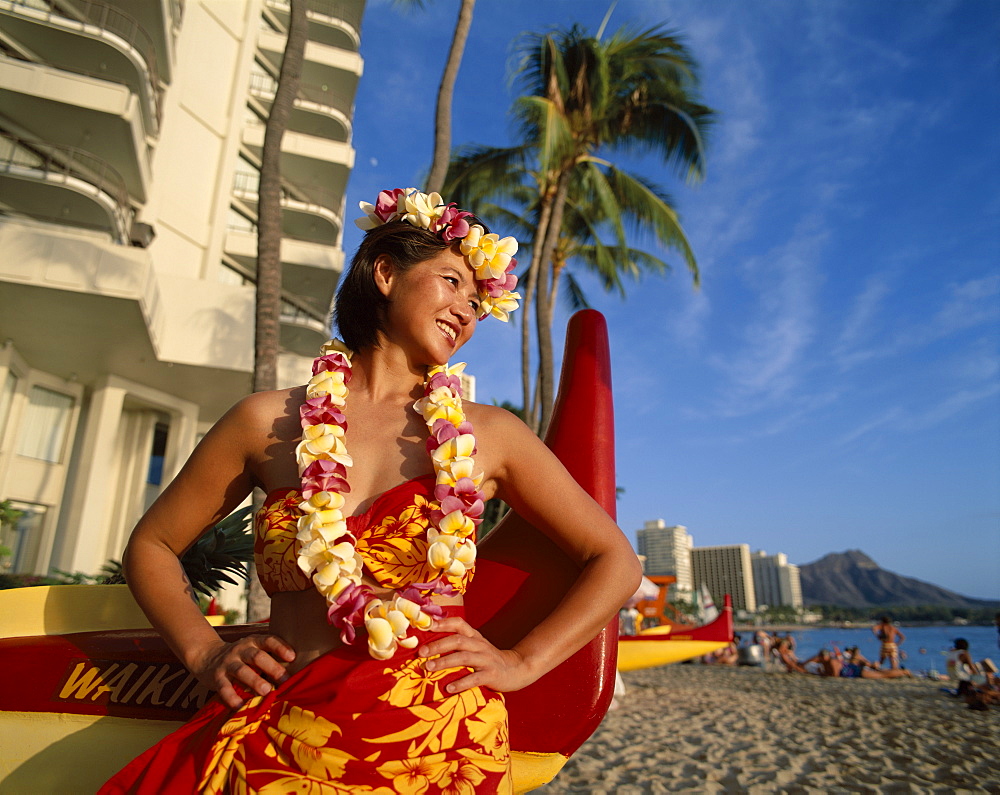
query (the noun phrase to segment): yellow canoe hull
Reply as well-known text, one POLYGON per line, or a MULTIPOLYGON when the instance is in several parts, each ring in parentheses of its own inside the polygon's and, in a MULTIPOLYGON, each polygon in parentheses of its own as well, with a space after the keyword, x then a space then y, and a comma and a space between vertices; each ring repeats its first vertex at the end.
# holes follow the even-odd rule
POLYGON ((618 670, 623 672, 681 662, 714 652, 728 645, 728 641, 684 640, 655 638, 648 640, 636 639, 618 640, 618 670))

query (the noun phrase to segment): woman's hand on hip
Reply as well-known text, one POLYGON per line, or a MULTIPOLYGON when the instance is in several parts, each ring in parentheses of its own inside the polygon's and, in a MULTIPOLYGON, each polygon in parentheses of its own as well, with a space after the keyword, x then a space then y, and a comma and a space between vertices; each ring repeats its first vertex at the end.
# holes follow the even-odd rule
POLYGON ((449 633, 444 637, 422 644, 417 650, 420 657, 438 657, 423 662, 425 670, 432 671, 461 667, 473 668, 472 673, 449 684, 446 689, 451 694, 457 693, 479 686, 484 686, 502 692, 518 690, 532 683, 537 678, 530 670, 524 658, 516 651, 498 649, 462 618, 450 617, 435 622, 430 631, 449 633))
POLYGON ((257 634, 247 636, 231 643, 222 641, 204 651, 198 660, 189 667, 199 682, 218 693, 221 700, 231 709, 236 709, 243 705, 243 699, 233 685, 239 685, 254 695, 266 695, 285 677, 287 665, 295 659, 295 652, 285 641, 274 635, 257 634))

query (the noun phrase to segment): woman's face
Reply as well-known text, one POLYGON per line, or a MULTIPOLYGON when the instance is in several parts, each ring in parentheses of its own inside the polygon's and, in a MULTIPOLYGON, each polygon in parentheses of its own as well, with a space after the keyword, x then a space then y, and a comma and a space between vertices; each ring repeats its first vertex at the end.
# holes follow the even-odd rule
POLYGON ((376 276, 380 288, 389 300, 385 327, 388 341, 412 349, 412 355, 425 365, 445 364, 471 337, 475 329, 479 300, 473 272, 464 257, 452 247, 399 273, 387 262, 376 263, 376 276))

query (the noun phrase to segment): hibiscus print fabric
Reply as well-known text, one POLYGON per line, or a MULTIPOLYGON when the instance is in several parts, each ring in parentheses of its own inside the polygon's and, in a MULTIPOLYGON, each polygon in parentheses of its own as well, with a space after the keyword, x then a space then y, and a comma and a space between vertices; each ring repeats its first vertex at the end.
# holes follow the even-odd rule
MULTIPOLYGON (((466 668, 427 672, 413 653, 403 649, 389 661, 372 660, 363 649, 348 646, 329 652, 296 673, 267 696, 251 698, 234 713, 215 701, 208 705, 186 725, 135 760, 105 786, 101 793, 263 793, 300 793, 314 795, 361 793, 424 795, 469 795, 511 792, 507 714, 502 695, 480 687, 450 696, 445 685, 467 674, 466 668)), ((447 607, 448 614, 461 615, 460 607, 447 607)), ((436 635, 418 632, 422 642, 436 635)))

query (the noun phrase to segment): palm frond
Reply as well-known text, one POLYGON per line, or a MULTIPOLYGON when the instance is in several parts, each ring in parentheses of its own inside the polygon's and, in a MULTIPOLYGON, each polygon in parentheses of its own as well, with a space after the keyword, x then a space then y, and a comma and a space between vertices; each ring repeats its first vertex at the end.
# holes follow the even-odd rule
POLYGON ((573 312, 585 309, 590 309, 591 306, 580 284, 571 271, 564 270, 562 276, 563 290, 561 291, 563 303, 569 311, 573 312))
POLYGON ((253 537, 250 527, 253 508, 248 506, 231 513, 201 536, 181 557, 181 563, 193 589, 199 593, 210 596, 226 583, 237 585, 238 581, 230 575, 246 580, 247 574, 246 564, 253 559, 253 537))

